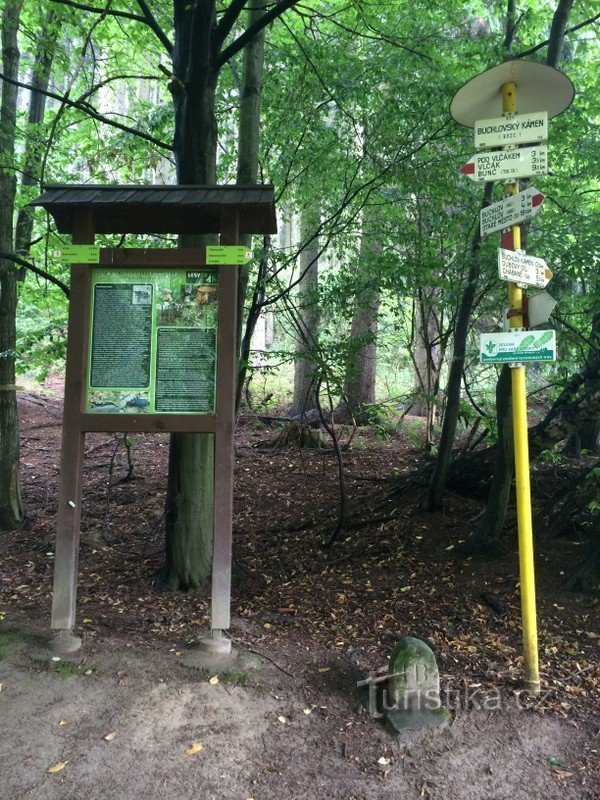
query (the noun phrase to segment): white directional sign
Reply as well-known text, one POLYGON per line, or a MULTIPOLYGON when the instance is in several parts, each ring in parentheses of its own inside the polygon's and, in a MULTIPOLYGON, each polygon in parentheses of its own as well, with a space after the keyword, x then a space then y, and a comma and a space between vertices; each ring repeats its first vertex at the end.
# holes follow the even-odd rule
POLYGON ((514 115, 476 121, 474 127, 474 142, 476 148, 512 145, 545 141, 548 137, 548 115, 546 111, 520 115, 514 115))
POLYGON ((529 329, 545 323, 548 320, 556 305, 556 301, 547 292, 543 291, 529 297, 527 305, 527 317, 529 329))
POLYGON ((480 356, 482 363, 522 363, 534 361, 556 361, 556 333, 552 329, 544 331, 512 331, 501 333, 486 333, 480 335, 480 356))
POLYGON ((514 251, 498 248, 498 274, 501 279, 523 285, 544 288, 551 279, 553 274, 543 259, 530 256, 521 251, 514 251))
POLYGON ((528 220, 538 213, 544 200, 545 196, 535 188, 531 187, 523 191, 492 204, 480 211, 481 234, 482 237, 528 220))
POLYGON ((539 145, 538 146, 479 153, 475 155, 465 164, 461 168, 461 172, 475 182, 480 183, 488 181, 514 180, 535 175, 543 175, 547 173, 547 145, 539 145))

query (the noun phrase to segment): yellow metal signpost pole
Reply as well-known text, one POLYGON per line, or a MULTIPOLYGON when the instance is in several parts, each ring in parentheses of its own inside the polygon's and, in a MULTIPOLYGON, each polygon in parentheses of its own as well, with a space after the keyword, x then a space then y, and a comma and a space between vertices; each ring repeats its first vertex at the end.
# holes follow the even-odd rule
MULTIPOLYGON (((471 78, 453 96, 449 110, 455 122, 475 129, 476 148, 500 146, 514 152, 499 156, 493 152, 478 153, 461 167, 461 172, 477 183, 501 180, 508 175, 505 200, 491 205, 490 213, 481 212, 481 235, 487 235, 503 229, 499 259, 500 278, 516 276, 508 285, 509 303, 509 327, 516 335, 488 334, 500 337, 511 348, 503 352, 516 360, 520 357, 517 332, 529 324, 526 295, 521 286, 540 285, 525 268, 517 267, 512 272, 503 270, 502 250, 521 250, 521 232, 520 223, 535 216, 532 191, 518 193, 518 178, 546 173, 546 146, 528 147, 515 151, 520 145, 544 141, 547 137, 546 121, 566 111, 573 100, 575 89, 569 78, 559 71, 544 64, 518 59, 499 64, 471 78), (503 116, 512 116, 509 121, 497 118, 501 99, 503 116), (517 86, 521 113, 517 114, 517 86), (509 198, 519 194, 521 199, 514 202, 509 198)), ((524 663, 524 686, 530 692, 536 694, 540 692, 536 612, 526 393, 526 375, 524 363, 511 364, 514 439, 524 663)), ((486 359, 481 350, 482 362, 505 363, 504 357, 497 359, 488 357, 495 344, 486 359)), ((553 360, 546 357, 534 358, 523 356, 523 360, 553 360)), ((555 331, 545 331, 543 336, 554 338, 555 331)), ((514 257, 515 266, 522 259, 514 257)))
MULTIPOLYGON (((528 437, 526 389, 526 370, 524 365, 511 365, 515 467, 518 527, 519 556, 525 686, 528 691, 535 694, 540 693, 534 564, 528 437)), ((524 290, 511 281, 508 285, 511 329, 524 327, 523 312, 524 290)), ((516 113, 516 86, 514 82, 506 82, 502 87, 503 114, 516 113)), ((521 249, 521 225, 514 225, 512 230, 510 250, 521 249)), ((507 195, 515 195, 518 191, 518 181, 506 185, 507 195)))

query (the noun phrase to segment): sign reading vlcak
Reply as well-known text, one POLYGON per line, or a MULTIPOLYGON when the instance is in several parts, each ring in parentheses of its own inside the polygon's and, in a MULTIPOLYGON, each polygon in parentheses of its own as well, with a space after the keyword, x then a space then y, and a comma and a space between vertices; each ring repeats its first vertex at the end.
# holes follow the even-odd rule
POLYGON ((548 115, 546 111, 481 120, 475 122, 474 131, 474 143, 476 148, 502 146, 545 141, 548 137, 548 115))
POLYGON ((481 210, 480 215, 481 236, 485 236, 533 218, 539 212, 545 196, 532 186, 523 191, 492 204, 481 210))
POLYGON ((523 285, 544 288, 552 278, 553 274, 543 259, 527 255, 523 252, 498 248, 498 274, 501 279, 523 285))
POLYGON ((522 363, 536 361, 556 361, 556 332, 551 330, 533 332, 529 331, 512 331, 501 333, 486 333, 480 335, 480 356, 482 363, 522 363))
POLYGON ((461 172, 475 182, 481 183, 489 181, 512 180, 537 175, 543 175, 547 173, 547 145, 540 145, 531 147, 479 153, 475 155, 465 164, 461 168, 461 172))

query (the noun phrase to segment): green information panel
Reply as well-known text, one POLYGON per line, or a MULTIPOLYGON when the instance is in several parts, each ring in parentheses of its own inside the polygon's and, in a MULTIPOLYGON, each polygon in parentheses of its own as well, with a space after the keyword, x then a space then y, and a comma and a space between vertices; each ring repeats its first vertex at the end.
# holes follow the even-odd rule
POLYGON ((92 270, 92 306, 86 411, 93 413, 176 413, 205 414, 215 412, 218 275, 217 269, 97 269, 92 270))

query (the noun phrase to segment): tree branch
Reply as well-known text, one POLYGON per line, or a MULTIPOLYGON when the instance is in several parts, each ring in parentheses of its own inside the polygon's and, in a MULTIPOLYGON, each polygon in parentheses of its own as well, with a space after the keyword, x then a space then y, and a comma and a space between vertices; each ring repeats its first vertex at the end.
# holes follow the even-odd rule
POLYGON ((74 101, 62 95, 46 90, 35 89, 29 84, 11 79, 3 73, 0 72, 0 80, 3 80, 13 85, 32 91, 36 91, 78 110, 92 118, 109 126, 114 127, 125 132, 130 133, 151 143, 158 147, 169 151, 173 151, 173 146, 167 144, 139 130, 110 119, 96 111, 93 107, 86 102, 74 101))
POLYGON ((214 68, 219 69, 236 54, 263 29, 274 20, 280 16, 287 10, 296 4, 299 0, 282 0, 270 10, 263 15, 257 22, 252 25, 221 53, 214 68))
POLYGON ((39 268, 32 263, 14 254, 6 252, 0 252, 0 259, 8 260, 13 262, 52 283, 61 289, 66 296, 69 297, 70 291, 68 286, 62 281, 41 268, 39 268))
POLYGON ((220 45, 226 38, 231 31, 242 10, 246 3, 246 0, 231 0, 221 20, 215 30, 215 35, 220 45))
POLYGON ((152 14, 143 0, 136 0, 144 15, 141 15, 105 7, 100 8, 76 2, 73 0, 51 0, 51 2, 67 6, 90 13, 100 14, 106 16, 128 19, 145 24, 152 30, 170 55, 172 52, 173 47, 170 41, 152 14))
POLYGON ((143 20, 154 33, 170 55, 172 55, 173 45, 163 30, 150 10, 145 0, 137 0, 139 6, 143 14, 143 20))
MULTIPOLYGON (((516 59, 521 59, 533 54, 549 44, 551 40, 549 38, 544 41, 525 51, 520 52, 513 57, 516 59)), ((600 13, 592 17, 587 19, 580 23, 566 30, 564 34, 566 36, 588 25, 593 24, 600 19, 600 13)))

